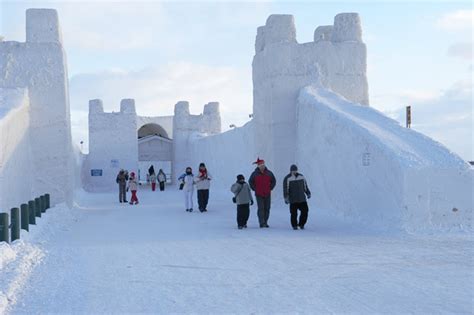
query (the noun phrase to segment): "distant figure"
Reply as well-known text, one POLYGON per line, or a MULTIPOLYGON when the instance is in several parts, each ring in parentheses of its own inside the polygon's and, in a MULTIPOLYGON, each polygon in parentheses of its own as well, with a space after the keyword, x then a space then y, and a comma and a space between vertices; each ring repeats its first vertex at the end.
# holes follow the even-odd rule
POLYGON ((116 182, 119 186, 119 199, 120 203, 125 202, 127 202, 126 195, 126 188, 128 177, 123 169, 121 169, 117 175, 116 180, 116 182))
POLYGON ((130 202, 131 205, 140 203, 139 202, 136 194, 137 192, 137 188, 138 186, 136 177, 134 172, 132 172, 131 171, 130 176, 128 187, 130 189, 132 196, 130 202))
POLYGON ((196 178, 196 183, 198 203, 200 212, 207 212, 207 208, 209 197, 209 192, 211 176, 207 170, 207 169, 204 163, 200 163, 199 168, 198 175, 196 178))
POLYGON ((284 178, 283 185, 283 191, 285 203, 290 205, 291 220, 291 224, 294 230, 297 230, 298 228, 303 229, 307 221, 309 211, 307 202, 306 197, 311 199, 311 193, 308 186, 305 178, 302 174, 298 173, 298 169, 296 165, 291 165, 290 169, 290 173, 284 178), (301 213, 298 221, 297 219, 298 209, 301 213))
POLYGON ((193 210, 193 199, 194 183, 195 185, 194 179, 194 175, 193 175, 191 167, 187 167, 185 173, 181 175, 178 179, 178 181, 180 181, 183 186, 182 187, 184 194, 186 211, 188 212, 192 212, 193 210))
POLYGON ((151 165, 148 170, 148 175, 156 174, 155 173, 154 166, 152 165, 151 165))
POLYGON ((149 175, 149 179, 151 184, 152 191, 155 191, 156 187, 156 183, 157 177, 155 173, 151 173, 153 174, 149 175))
POLYGON ((234 200, 237 206, 237 221, 238 229, 247 228, 247 222, 249 217, 250 211, 250 206, 254 203, 249 185, 245 181, 244 175, 239 174, 237 177, 237 181, 231 186, 231 190, 234 194, 234 200))
POLYGON ((257 167, 251 175, 249 179, 249 184, 251 188, 255 193, 258 209, 257 213, 260 225, 260 228, 269 228, 268 221, 270 212, 271 204, 271 192, 274 188, 276 184, 276 180, 273 173, 266 168, 265 161, 258 158, 256 162, 252 163, 257 165, 257 167))
POLYGON ((165 184, 167 180, 166 175, 163 171, 164 170, 160 169, 158 174, 158 178, 160 189, 160 191, 164 191, 165 188, 165 184))

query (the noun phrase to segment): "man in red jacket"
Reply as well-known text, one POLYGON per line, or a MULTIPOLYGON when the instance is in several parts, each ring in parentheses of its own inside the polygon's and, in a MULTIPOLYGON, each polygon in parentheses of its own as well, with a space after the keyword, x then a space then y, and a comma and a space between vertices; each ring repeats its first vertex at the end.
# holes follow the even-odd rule
POLYGON ((251 188, 255 193, 258 208, 258 212, 257 212, 260 225, 260 228, 269 228, 268 221, 270 212, 271 202, 271 192, 274 188, 276 184, 276 180, 273 173, 266 168, 265 161, 258 158, 254 164, 257 164, 257 168, 255 170, 251 175, 249 179, 249 184, 251 188))

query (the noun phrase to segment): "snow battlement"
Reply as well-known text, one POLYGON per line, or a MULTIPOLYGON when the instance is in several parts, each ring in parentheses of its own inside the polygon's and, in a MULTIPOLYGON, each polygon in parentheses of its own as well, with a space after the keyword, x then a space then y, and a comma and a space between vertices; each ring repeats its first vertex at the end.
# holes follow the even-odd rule
POLYGON ((135 100, 133 99, 122 99, 120 103, 120 112, 114 112, 110 113, 104 112, 103 101, 100 99, 89 100, 89 115, 114 114, 131 114, 136 115, 135 104, 135 100))
MULTIPOLYGON (((255 49, 256 53, 263 51, 268 46, 273 44, 288 43, 297 43, 296 36, 296 29, 293 15, 272 14, 268 18, 265 25, 257 28, 257 33, 255 45, 255 49)), ((318 26, 314 33, 314 42, 323 41, 328 41, 336 43, 349 41, 358 42, 362 42, 362 33, 361 20, 358 13, 340 13, 335 16, 333 25, 318 26)))
POLYGON ((37 43, 55 43, 62 44, 62 39, 58 15, 56 10, 52 9, 28 9, 26 12, 26 42, 37 43))
POLYGON ((189 102, 185 101, 180 101, 175 106, 173 128, 175 130, 182 130, 210 134, 217 134, 221 133, 221 122, 220 111, 218 102, 210 102, 204 106, 203 113, 199 115, 194 115, 190 114, 189 106, 189 102))

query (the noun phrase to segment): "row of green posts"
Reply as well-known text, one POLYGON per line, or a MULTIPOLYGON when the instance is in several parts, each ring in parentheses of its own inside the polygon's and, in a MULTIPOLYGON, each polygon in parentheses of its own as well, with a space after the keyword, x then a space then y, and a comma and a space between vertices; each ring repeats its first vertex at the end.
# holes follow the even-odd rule
POLYGON ((20 238, 20 228, 29 232, 29 225, 36 225, 36 217, 41 217, 50 207, 50 194, 45 194, 20 206, 20 208, 12 208, 10 212, 11 216, 11 223, 9 220, 9 213, 0 213, 0 242, 10 242, 10 234, 12 242, 20 238))

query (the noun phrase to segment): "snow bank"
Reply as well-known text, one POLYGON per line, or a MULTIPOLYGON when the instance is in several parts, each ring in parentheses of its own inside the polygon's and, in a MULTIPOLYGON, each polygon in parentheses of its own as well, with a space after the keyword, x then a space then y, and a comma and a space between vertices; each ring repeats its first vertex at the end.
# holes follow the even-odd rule
POLYGON ((396 122, 374 109, 351 102, 326 89, 315 87, 307 87, 302 89, 298 99, 297 112, 297 161, 300 168, 309 180, 320 207, 333 210, 345 216, 376 225, 389 226, 410 230, 431 230, 472 229, 472 201, 473 173, 468 164, 437 142, 413 130, 404 128, 396 122))
POLYGON ((33 181, 31 177, 33 173, 33 166, 32 156, 30 151, 31 143, 29 130, 30 126, 30 108, 28 94, 27 90, 20 88, 10 89, 0 88, 0 212, 7 212, 10 208, 15 207, 30 200, 33 194, 33 181))
POLYGON ((33 271, 46 255, 45 245, 54 237, 57 232, 66 229, 79 218, 79 212, 75 209, 71 210, 67 205, 63 203, 47 210, 41 217, 36 219, 36 225, 30 225, 30 231, 28 232, 21 230, 21 239, 8 244, 4 242, 0 242, 0 314, 4 314, 17 302, 17 298, 24 288, 33 271))
POLYGON ((242 174, 248 179, 255 166, 251 164, 256 158, 254 149, 254 126, 251 121, 242 127, 233 129, 224 133, 216 135, 204 137, 196 133, 191 136, 189 143, 189 149, 191 160, 190 165, 193 169, 194 173, 197 174, 199 163, 204 162, 210 172, 213 176, 212 185, 224 189, 230 188, 231 184, 236 181, 236 175, 242 174))

